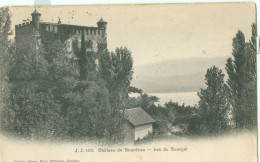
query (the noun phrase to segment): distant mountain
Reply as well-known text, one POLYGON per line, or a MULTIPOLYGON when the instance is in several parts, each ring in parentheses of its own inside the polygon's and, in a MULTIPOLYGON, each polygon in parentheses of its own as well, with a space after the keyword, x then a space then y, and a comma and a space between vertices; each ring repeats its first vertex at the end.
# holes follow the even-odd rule
POLYGON ((216 57, 214 58, 189 58, 181 59, 169 60, 148 64, 142 65, 134 69, 134 74, 133 78, 132 85, 133 86, 140 88, 144 90, 144 92, 151 93, 160 93, 183 92, 192 92, 197 91, 201 88, 205 87, 205 75, 208 68, 214 65, 222 69, 225 74, 225 66, 227 57, 216 57))

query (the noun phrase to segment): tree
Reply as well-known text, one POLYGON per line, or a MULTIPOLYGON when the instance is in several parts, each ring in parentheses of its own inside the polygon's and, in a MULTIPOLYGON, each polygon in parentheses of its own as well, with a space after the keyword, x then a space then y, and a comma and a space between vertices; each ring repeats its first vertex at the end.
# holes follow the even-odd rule
POLYGON ((247 103, 245 105, 247 110, 246 114, 246 118, 248 118, 246 122, 246 127, 248 128, 252 128, 257 126, 257 85, 256 58, 256 39, 257 35, 256 24, 252 24, 252 33, 250 41, 247 43, 246 54, 246 59, 247 63, 246 70, 248 74, 247 76, 248 78, 248 82, 245 82, 245 94, 247 103))
MULTIPOLYGON (((74 85, 76 74, 75 66, 72 66, 71 62, 66 55, 65 47, 63 43, 54 37, 49 37, 47 33, 42 33, 42 43, 37 51, 35 48, 8 50, 16 52, 13 54, 14 62, 7 74, 8 78, 7 87, 9 91, 5 96, 5 105, 1 114, 3 116, 2 128, 11 133, 31 138, 60 138, 66 135, 64 111, 67 108, 65 95, 70 92, 74 85)), ((33 42, 28 42, 29 44, 33 44, 33 42)))
POLYGON ((133 69, 133 62, 132 58, 131 53, 127 48, 117 48, 115 52, 111 52, 105 51, 102 52, 99 58, 99 64, 98 69, 100 77, 104 80, 106 88, 107 88, 109 96, 110 109, 105 133, 109 140, 110 141, 115 143, 120 142, 124 139, 124 119, 122 113, 127 106, 128 89, 130 85, 132 79, 133 69))
POLYGON ((169 121, 173 123, 180 124, 187 124, 189 118, 194 114, 196 110, 195 107, 189 106, 184 106, 184 104, 180 105, 176 102, 173 102, 171 99, 170 102, 165 103, 165 105, 164 105, 167 110, 167 113, 169 121))
POLYGON ((73 41, 73 50, 78 58, 79 59, 78 62, 80 75, 80 79, 83 80, 93 80, 97 79, 96 65, 95 61, 98 54, 92 51, 87 51, 86 46, 93 46, 91 45, 92 41, 91 40, 86 42, 84 34, 82 34, 81 39, 81 44, 79 48, 78 45, 78 40, 73 41))
POLYGON ((105 126, 108 120, 109 102, 108 93, 106 89, 100 85, 94 82, 88 81, 79 81, 74 89, 69 93, 64 96, 69 101, 69 105, 66 116, 66 120, 69 136, 74 138, 91 137, 104 138, 104 133, 107 128, 105 126))
POLYGON ((0 97, 1 125, 1 130, 6 129, 8 129, 13 130, 12 123, 14 122, 14 118, 15 112, 12 112, 14 111, 9 109, 6 107, 10 104, 9 103, 8 97, 10 93, 10 91, 8 83, 8 74, 13 64, 13 45, 9 39, 8 38, 11 33, 10 29, 11 27, 11 16, 12 16, 9 11, 9 8, 5 7, 4 8, 0 8, 0 97))
MULTIPOLYGON (((6 85, 6 81, 7 81, 8 77, 7 75, 11 68, 13 63, 13 49, 13 45, 9 39, 8 38, 9 35, 11 35, 11 30, 10 32, 11 26, 11 16, 12 16, 9 11, 9 8, 5 7, 6 8, 0 8, 0 85, 1 91, 0 96, 1 98, 4 97, 4 93, 6 85)), ((3 102, 1 101, 0 101, 1 104, 3 102)))
POLYGON ((249 52, 247 56, 249 57, 249 66, 251 66, 251 70, 249 71, 253 74, 251 75, 256 75, 256 51, 257 53, 256 49, 256 45, 257 31, 256 25, 254 22, 251 26, 251 38, 249 42, 248 44, 247 42, 248 48, 247 47, 248 52, 249 52))
POLYGON ((220 69, 215 66, 213 66, 207 70, 207 72, 205 76, 205 82, 207 86, 207 88, 205 89, 201 89, 198 93, 199 99, 200 97, 199 106, 199 114, 203 122, 203 130, 201 130, 205 133, 216 134, 220 133, 228 127, 228 118, 227 113, 229 108, 229 104, 227 96, 228 92, 228 90, 227 86, 224 82, 224 75, 220 69))
POLYGON ((81 41, 81 46, 79 54, 79 64, 80 74, 80 78, 81 80, 85 80, 87 79, 87 75, 88 71, 86 63, 87 63, 86 50, 85 41, 84 34, 82 34, 81 41))
POLYGON ((68 92, 68 83, 68 77, 74 76, 70 68, 70 64, 68 59, 61 49, 56 52, 50 53, 49 48, 55 48, 60 45, 60 42, 52 41, 53 46, 44 48, 42 45, 38 51, 33 48, 16 50, 15 55, 15 64, 8 73, 9 80, 8 81, 9 92, 6 96, 7 100, 3 112, 7 119, 3 123, 4 129, 12 133, 29 138, 46 138, 50 139, 55 138, 59 138, 66 135, 66 132, 64 128, 64 122, 62 114, 63 106, 62 96, 68 92))
POLYGON ((0 18, 1 16, 0 23, 0 40, 2 44, 0 45, 3 45, 5 43, 9 43, 9 41, 8 36, 12 34, 10 30, 11 28, 11 16, 12 16, 9 11, 9 8, 8 7, 4 7, 0 9, 0 18))
POLYGON ((112 112, 115 110, 123 109, 126 105, 125 105, 129 87, 132 79, 133 71, 133 60, 131 54, 131 52, 126 48, 117 48, 115 52, 111 52, 105 51, 102 55, 99 60, 99 72, 101 77, 105 82, 107 88, 109 92, 111 108, 113 109, 112 112))
POLYGON ((47 39, 50 41, 46 41, 51 44, 49 45, 48 45, 44 43, 43 46, 43 53, 48 63, 48 74, 47 78, 48 82, 48 86, 47 86, 50 91, 49 92, 54 95, 54 99, 61 105, 63 111, 63 115, 64 115, 69 105, 69 101, 64 96, 72 91, 76 85, 77 82, 76 82, 79 77, 78 67, 74 65, 73 66, 72 60, 71 60, 67 57, 67 53, 65 48, 65 44, 59 40, 55 39, 47 39))
POLYGON ((227 59, 226 69, 229 77, 227 81, 227 84, 231 92, 229 96, 230 101, 232 105, 233 113, 233 117, 236 128, 251 128, 256 126, 256 94, 256 40, 256 28, 255 24, 252 24, 252 33, 251 40, 247 43, 243 34, 242 31, 238 31, 236 35, 233 39, 233 52, 232 50, 233 59, 231 58, 227 59))
POLYGON ((132 86, 131 85, 128 89, 128 93, 137 93, 142 94, 143 92, 143 90, 132 86))
POLYGON ((64 127, 62 127, 62 120, 60 116, 59 117, 60 111, 60 107, 57 103, 53 102, 53 97, 50 93, 42 92, 36 93, 26 89, 23 90, 15 91, 15 93, 11 93, 9 97, 9 104, 11 105, 6 104, 6 106, 3 112, 3 116, 4 114, 8 120, 4 120, 2 124, 4 131, 10 133, 13 135, 18 135, 21 137, 38 139, 42 138, 46 138, 51 139, 63 136, 63 131, 64 127))

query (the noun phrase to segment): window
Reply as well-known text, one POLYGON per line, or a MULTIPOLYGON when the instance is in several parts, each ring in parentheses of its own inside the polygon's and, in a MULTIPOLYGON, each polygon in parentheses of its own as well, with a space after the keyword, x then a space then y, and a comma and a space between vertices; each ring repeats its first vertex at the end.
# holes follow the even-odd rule
POLYGON ((50 26, 50 30, 52 33, 53 29, 53 26, 51 24, 50 26))
POLYGON ((68 52, 71 52, 72 50, 71 44, 71 40, 67 40, 66 43, 66 47, 68 52))
POLYGON ((59 27, 55 26, 54 27, 54 32, 57 33, 58 29, 57 28, 59 27))

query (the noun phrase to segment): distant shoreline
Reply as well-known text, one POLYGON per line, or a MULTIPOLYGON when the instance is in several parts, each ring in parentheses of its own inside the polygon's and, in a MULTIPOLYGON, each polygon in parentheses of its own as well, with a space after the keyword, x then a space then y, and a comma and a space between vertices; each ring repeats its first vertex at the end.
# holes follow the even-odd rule
MULTIPOLYGON (((166 103, 171 101, 174 102, 178 102, 179 104, 183 104, 193 106, 197 104, 198 104, 199 98, 196 91, 192 91, 194 92, 184 92, 162 93, 153 93, 143 92, 149 95, 158 97, 159 99, 160 97, 159 102, 156 102, 156 104, 164 105, 166 103)), ((132 93, 128 96, 133 97, 138 97, 141 96, 137 93, 132 93)))
POLYGON ((197 93, 199 91, 180 91, 176 92, 144 92, 149 94, 154 93, 195 93, 196 92, 197 93))

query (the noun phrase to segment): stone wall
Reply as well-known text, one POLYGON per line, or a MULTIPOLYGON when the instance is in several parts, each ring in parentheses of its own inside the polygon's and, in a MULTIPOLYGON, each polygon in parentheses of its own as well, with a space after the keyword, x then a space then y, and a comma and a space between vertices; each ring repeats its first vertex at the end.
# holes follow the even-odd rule
POLYGON ((31 22, 27 22, 27 23, 20 24, 15 26, 15 35, 16 45, 17 49, 28 49, 29 47, 32 48, 32 46, 36 46, 38 42, 39 44, 40 42, 40 35, 38 31, 31 22))

